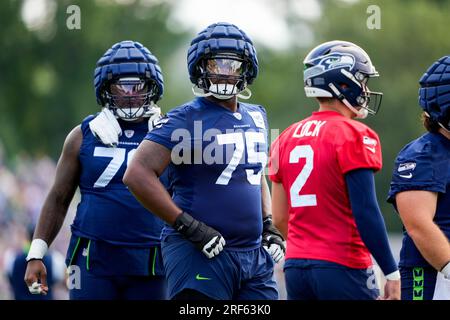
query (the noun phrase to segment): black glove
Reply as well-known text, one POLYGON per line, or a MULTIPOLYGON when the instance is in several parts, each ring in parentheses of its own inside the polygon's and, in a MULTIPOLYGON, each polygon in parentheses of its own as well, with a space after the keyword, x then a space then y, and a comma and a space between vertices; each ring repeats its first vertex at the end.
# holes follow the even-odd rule
POLYGON ((272 223, 272 216, 267 216, 263 221, 262 245, 272 257, 276 263, 280 261, 284 256, 286 250, 285 248, 284 239, 280 232, 272 223))
POLYGON ((197 220, 187 213, 184 212, 176 218, 173 228, 183 235, 187 239, 191 242, 209 258, 212 258, 220 253, 225 245, 225 240, 221 234, 216 230, 197 220))

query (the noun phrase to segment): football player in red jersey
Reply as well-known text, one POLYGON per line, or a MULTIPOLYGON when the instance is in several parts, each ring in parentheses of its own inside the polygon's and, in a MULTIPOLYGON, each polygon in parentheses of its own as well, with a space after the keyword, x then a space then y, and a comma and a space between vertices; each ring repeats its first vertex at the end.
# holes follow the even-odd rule
POLYGON ((363 118, 378 111, 382 94, 369 91, 367 86, 368 78, 379 76, 366 52, 354 43, 339 41, 330 41, 317 46, 305 58, 304 80, 306 96, 318 98, 320 108, 309 117, 292 125, 284 131, 272 145, 271 152, 269 175, 273 182, 272 195, 272 207, 274 223, 287 239, 286 261, 284 267, 288 299, 311 300, 400 299, 400 276, 389 245, 384 221, 377 202, 374 183, 374 173, 382 168, 381 146, 378 135, 371 129, 353 118, 363 118), (387 278, 383 296, 380 296, 372 266, 371 253, 387 278))

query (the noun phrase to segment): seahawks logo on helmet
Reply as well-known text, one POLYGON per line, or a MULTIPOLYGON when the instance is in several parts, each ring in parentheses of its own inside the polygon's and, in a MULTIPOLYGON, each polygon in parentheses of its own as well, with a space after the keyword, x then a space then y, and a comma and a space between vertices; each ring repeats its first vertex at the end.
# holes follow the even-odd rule
MULTIPOLYGON (((356 58, 351 54, 337 53, 333 53, 323 57, 319 57, 320 61, 312 67, 305 70, 305 78, 310 78, 331 70, 340 68, 344 68, 348 67, 350 71, 354 67, 356 58)), ((314 65, 314 60, 310 62, 314 65)))

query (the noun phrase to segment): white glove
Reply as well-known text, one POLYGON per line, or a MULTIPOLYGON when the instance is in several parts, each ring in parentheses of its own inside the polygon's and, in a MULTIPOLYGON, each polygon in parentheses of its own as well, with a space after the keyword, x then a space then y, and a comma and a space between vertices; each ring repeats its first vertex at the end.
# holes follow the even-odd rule
POLYGON ((152 111, 152 113, 149 118, 148 122, 148 126, 149 132, 153 130, 155 121, 158 120, 161 116, 161 109, 158 107, 156 106, 151 109, 152 111))
POLYGON ((32 294, 39 294, 43 293, 42 285, 40 283, 36 282, 35 282, 30 286, 28 286, 29 292, 32 294))
POLYGON ((108 146, 114 147, 118 145, 118 137, 122 135, 122 130, 117 120, 111 110, 107 108, 103 108, 101 112, 91 121, 90 120, 89 126, 93 135, 99 139, 102 143, 108 146))
POLYGON ((221 236, 215 236, 207 243, 205 245, 202 249, 202 252, 210 259, 218 255, 223 249, 226 243, 224 238, 221 236))
POLYGON ((281 246, 275 243, 271 243, 269 247, 265 246, 262 247, 270 254, 273 259, 275 263, 278 263, 285 255, 283 250, 281 246))

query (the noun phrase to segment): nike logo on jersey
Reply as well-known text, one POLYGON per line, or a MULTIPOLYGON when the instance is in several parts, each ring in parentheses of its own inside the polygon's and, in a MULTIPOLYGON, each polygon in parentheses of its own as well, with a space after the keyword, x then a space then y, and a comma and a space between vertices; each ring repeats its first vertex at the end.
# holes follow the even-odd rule
POLYGON ((377 152, 376 151, 375 147, 372 147, 366 146, 364 147, 373 153, 377 152))
POLYGON ((363 136, 363 143, 366 149, 370 151, 375 154, 376 150, 377 140, 367 136, 363 136))
POLYGON ((406 175, 398 175, 403 178, 409 179, 413 177, 412 173, 410 173, 406 175))
POLYGON ((211 278, 204 277, 199 274, 196 275, 196 280, 211 280, 211 278))

